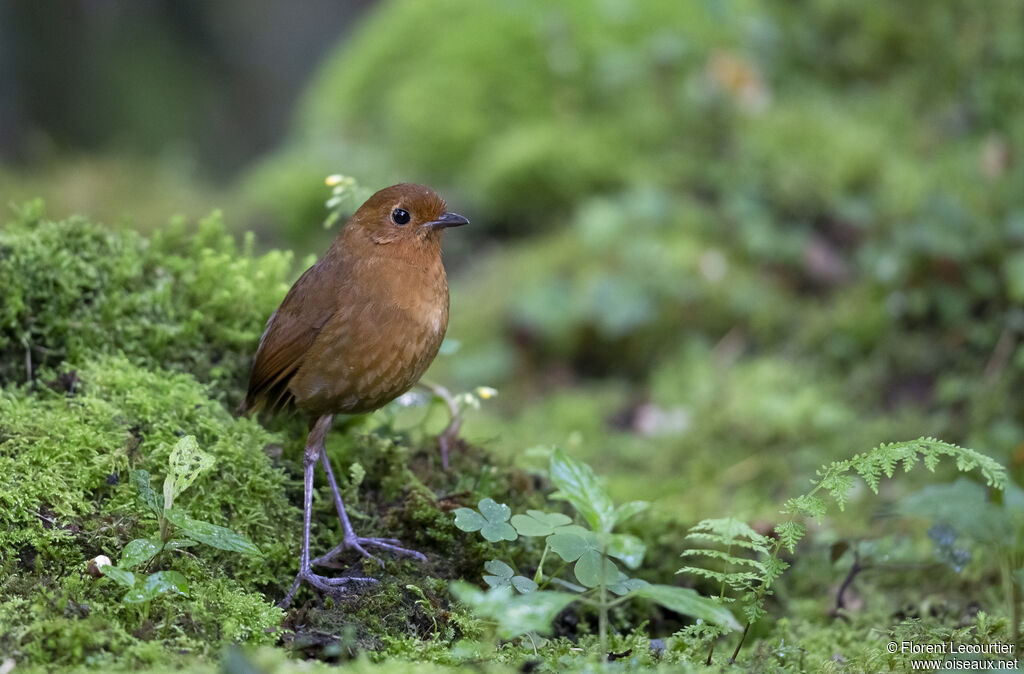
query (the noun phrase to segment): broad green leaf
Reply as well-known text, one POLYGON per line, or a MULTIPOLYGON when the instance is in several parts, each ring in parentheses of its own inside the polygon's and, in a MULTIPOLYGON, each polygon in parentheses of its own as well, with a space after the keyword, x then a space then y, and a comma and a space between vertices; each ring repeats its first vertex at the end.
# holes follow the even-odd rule
POLYGON ((549 536, 558 528, 572 523, 572 519, 561 513, 548 513, 537 510, 528 510, 526 515, 518 514, 511 518, 511 523, 520 535, 531 537, 549 536))
POLYGON ((646 550, 646 545, 636 536, 629 534, 614 534, 607 537, 606 549, 606 553, 610 556, 621 560, 629 569, 635 569, 639 567, 643 560, 646 550))
POLYGON ((623 504, 614 509, 614 519, 616 524, 620 524, 630 518, 647 509, 650 504, 646 501, 638 500, 623 504))
POLYGON ((550 548, 566 562, 574 562, 585 552, 592 548, 583 536, 571 533, 556 533, 549 537, 546 542, 550 548))
POLYGON ((130 483, 136 488, 143 503, 159 518, 162 510, 162 503, 158 503, 158 496, 151 486, 151 478, 149 472, 145 470, 140 469, 130 472, 130 483))
POLYGON ((123 598, 124 603, 142 603, 147 602, 162 594, 173 593, 187 596, 189 591, 187 580, 181 573, 171 570, 157 572, 148 576, 141 587, 130 589, 123 598))
POLYGON ((497 634, 499 638, 506 640, 529 632, 550 633, 551 623, 564 608, 577 599, 577 595, 553 591, 540 591, 514 595, 510 587, 493 588, 485 592, 470 584, 462 581, 455 581, 450 585, 453 595, 480 616, 498 622, 497 634))
POLYGON ((136 581, 135 576, 131 571, 111 565, 104 565, 99 567, 100 572, 105 576, 126 587, 130 588, 134 587, 136 581))
POLYGON ((165 549, 174 550, 192 547, 198 543, 195 541, 184 539, 172 539, 165 544, 165 549))
POLYGON ((568 500, 584 518, 596 532, 611 532, 615 523, 614 506, 610 498, 598 481, 593 471, 588 465, 570 458, 559 448, 552 453, 550 464, 550 473, 552 481, 559 490, 554 496, 568 500))
POLYGON ((247 538, 227 528, 190 518, 179 509, 174 508, 165 511, 165 515, 172 524, 179 528, 182 534, 186 537, 222 550, 233 551, 256 556, 261 556, 260 550, 247 538))
POLYGON ((730 611, 714 600, 700 595, 692 589, 656 584, 650 584, 635 589, 631 592, 635 596, 648 598, 669 609, 676 612, 713 623, 719 626, 734 630, 741 629, 740 625, 730 611))
POLYGON ((162 548, 161 542, 148 539, 135 539, 128 543, 123 550, 119 564, 120 568, 129 569, 149 560, 159 553, 162 548))
POLYGON ((168 460, 169 472, 165 479, 163 487, 164 509, 170 509, 173 505, 174 499, 187 489, 200 474, 211 468, 214 464, 214 457, 199 449, 195 436, 189 435, 181 438, 172 449, 168 460))
POLYGON ((574 573, 578 581, 583 585, 589 588, 597 587, 603 582, 606 586, 615 584, 619 578, 620 572, 615 563, 596 550, 590 549, 583 553, 575 564, 574 573))

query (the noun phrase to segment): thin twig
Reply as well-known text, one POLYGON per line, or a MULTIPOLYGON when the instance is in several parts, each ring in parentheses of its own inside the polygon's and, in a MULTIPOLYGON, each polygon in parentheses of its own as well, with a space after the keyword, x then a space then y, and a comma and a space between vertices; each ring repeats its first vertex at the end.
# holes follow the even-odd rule
POLYGON ((728 662, 731 665, 735 663, 737 657, 746 637, 750 627, 752 624, 748 621, 745 626, 742 634, 741 638, 728 662))
POLYGON ((856 576, 862 571, 871 567, 867 564, 862 564, 859 552, 855 547, 853 550, 854 560, 846 577, 838 589, 836 596, 834 612, 835 616, 841 616, 840 611, 846 608, 845 603, 844 596, 846 592, 852 584, 856 576))

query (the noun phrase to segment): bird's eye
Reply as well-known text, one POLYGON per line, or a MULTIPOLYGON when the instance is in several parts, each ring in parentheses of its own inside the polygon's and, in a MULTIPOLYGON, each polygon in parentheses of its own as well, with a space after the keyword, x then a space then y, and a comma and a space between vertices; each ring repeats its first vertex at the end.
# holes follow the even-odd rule
POLYGON ((397 208, 392 211, 391 217, 394 222, 399 225, 403 225, 407 224, 410 220, 410 214, 404 209, 397 208))

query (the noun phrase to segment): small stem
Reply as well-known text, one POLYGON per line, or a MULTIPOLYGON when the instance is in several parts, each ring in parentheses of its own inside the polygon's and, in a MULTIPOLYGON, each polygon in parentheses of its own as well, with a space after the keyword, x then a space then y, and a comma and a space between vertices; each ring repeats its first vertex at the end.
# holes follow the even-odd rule
POLYGON ((606 604, 608 608, 612 608, 632 599, 635 597, 635 594, 629 593, 613 600, 607 602, 606 604))
POLYGON ((853 550, 854 560, 848 573, 837 592, 834 612, 837 617, 840 616, 840 611, 845 608, 845 594, 858 574, 869 567, 862 564, 858 549, 854 546, 853 550))
POLYGON ((607 658, 608 646, 607 642, 608 638, 607 632, 608 624, 608 613, 609 605, 607 601, 607 595, 603 572, 599 588, 600 592, 599 619, 599 627, 601 647, 601 658, 603 662, 607 658))
POLYGON ((705 664, 706 666, 710 666, 712 662, 712 658, 715 648, 717 642, 717 638, 711 640, 709 649, 707 657, 705 664))
POLYGON ((568 565, 570 563, 562 561, 564 562, 562 564, 554 574, 549 575, 545 581, 540 585, 539 589, 543 589, 550 584, 551 579, 558 577, 561 573, 568 565))
POLYGON ((547 554, 551 546, 546 545, 544 549, 536 572, 534 578, 534 582, 540 585, 543 578, 543 565, 547 554))
POLYGON ((741 638, 729 660, 730 665, 734 664, 741 648, 743 644, 749 630, 751 623, 747 622, 742 633, 741 638))
POLYGON ((1021 646, 1020 638, 1021 608, 1022 594, 1021 587, 1014 579, 1012 573, 1013 567, 1007 553, 1003 550, 1001 568, 1001 574, 1004 580, 1009 604, 1008 608, 1011 621, 1011 642, 1016 649, 1021 646))
POLYGON ((160 538, 163 543, 167 543, 170 538, 169 531, 169 521, 161 514, 159 521, 159 530, 160 538))

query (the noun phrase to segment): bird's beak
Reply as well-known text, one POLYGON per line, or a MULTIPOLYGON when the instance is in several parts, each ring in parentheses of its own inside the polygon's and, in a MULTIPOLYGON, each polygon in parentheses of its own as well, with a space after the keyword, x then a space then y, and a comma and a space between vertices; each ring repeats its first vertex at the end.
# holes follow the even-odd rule
POLYGON ((451 227, 461 226, 469 224, 469 220, 461 215, 455 213, 445 212, 437 220, 426 223, 424 226, 436 230, 451 227))

